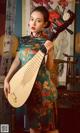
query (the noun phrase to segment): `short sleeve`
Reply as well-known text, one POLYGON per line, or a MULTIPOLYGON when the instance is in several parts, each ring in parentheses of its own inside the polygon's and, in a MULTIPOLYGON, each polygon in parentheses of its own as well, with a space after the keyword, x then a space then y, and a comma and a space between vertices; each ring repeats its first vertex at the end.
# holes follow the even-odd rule
POLYGON ((20 49, 21 45, 21 37, 18 37, 19 44, 16 50, 17 53, 20 49))
POLYGON ((24 37, 20 37, 18 38, 19 42, 19 44, 17 50, 18 52, 22 46, 28 44, 26 43, 30 40, 30 36, 22 36, 24 37))

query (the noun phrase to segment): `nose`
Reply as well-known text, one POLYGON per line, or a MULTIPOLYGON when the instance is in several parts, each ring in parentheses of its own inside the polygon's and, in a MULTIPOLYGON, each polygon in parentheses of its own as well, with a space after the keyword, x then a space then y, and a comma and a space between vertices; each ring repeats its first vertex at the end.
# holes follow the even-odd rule
POLYGON ((36 25, 36 21, 33 21, 33 25, 36 25))

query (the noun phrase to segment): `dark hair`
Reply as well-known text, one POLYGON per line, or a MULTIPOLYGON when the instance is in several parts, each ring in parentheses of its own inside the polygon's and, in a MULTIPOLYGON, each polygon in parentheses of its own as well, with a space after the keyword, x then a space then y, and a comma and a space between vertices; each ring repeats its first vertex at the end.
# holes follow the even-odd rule
POLYGON ((39 6, 35 8, 35 10, 34 8, 32 12, 37 11, 42 13, 44 18, 44 22, 47 22, 47 24, 45 28, 48 28, 50 25, 49 17, 49 13, 46 7, 42 6, 39 6))

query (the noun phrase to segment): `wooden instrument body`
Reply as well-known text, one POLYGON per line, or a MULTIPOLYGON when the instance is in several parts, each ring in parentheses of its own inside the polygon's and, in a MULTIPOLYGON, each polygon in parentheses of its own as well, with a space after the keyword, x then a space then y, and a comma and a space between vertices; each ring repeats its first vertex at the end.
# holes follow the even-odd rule
POLYGON ((45 54, 40 51, 38 51, 36 55, 31 59, 33 60, 29 60, 28 63, 27 63, 17 72, 16 73, 12 78, 10 81, 10 93, 8 95, 8 100, 11 105, 16 108, 21 106, 25 103, 28 98, 30 94, 36 78, 37 76, 37 74, 39 70, 40 66, 44 56, 44 55, 45 54))

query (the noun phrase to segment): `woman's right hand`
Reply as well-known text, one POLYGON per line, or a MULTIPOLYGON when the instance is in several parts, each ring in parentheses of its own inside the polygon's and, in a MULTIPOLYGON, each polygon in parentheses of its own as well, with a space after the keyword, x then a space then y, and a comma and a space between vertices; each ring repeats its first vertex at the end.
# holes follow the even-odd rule
POLYGON ((4 91, 6 98, 8 97, 8 93, 10 93, 10 88, 9 81, 5 79, 4 82, 4 91))
POLYGON ((44 44, 45 48, 46 46, 47 52, 48 53, 52 48, 53 50, 53 42, 49 40, 47 40, 44 44))

